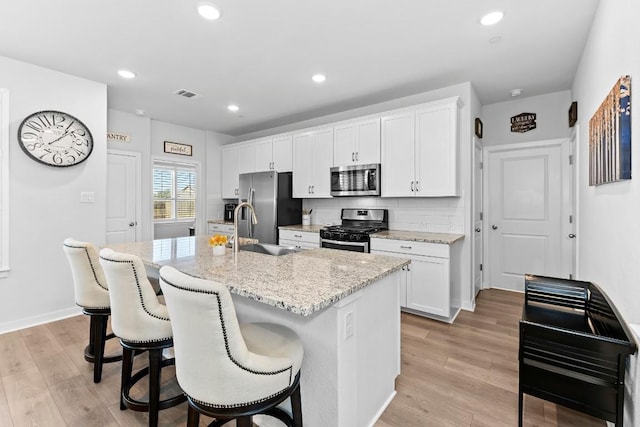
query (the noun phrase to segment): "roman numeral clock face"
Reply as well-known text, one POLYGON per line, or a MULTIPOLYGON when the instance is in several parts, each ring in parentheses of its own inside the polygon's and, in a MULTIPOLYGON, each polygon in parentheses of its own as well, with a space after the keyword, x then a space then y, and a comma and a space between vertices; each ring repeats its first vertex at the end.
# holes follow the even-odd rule
POLYGON ((93 148, 93 139, 90 131, 80 120, 66 113, 55 111, 41 111, 32 114, 23 120, 18 131, 18 141, 23 151, 34 160, 51 166, 66 167, 78 164, 87 159, 93 148))

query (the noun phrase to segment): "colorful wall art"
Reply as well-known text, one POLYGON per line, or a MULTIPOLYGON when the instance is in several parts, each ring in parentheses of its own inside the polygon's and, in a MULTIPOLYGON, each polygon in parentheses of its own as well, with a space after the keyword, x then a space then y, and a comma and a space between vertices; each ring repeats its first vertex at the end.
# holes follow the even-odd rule
POLYGON ((620 78, 592 117, 589 122, 589 182, 590 186, 631 179, 631 79, 628 75, 620 78))

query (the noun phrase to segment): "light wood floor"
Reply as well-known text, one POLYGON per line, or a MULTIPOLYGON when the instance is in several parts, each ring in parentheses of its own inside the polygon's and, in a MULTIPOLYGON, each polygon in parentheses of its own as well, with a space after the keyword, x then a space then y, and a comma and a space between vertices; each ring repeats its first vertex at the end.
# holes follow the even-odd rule
MULTIPOLYGON (((402 313, 402 373, 397 382, 398 393, 375 427, 474 426, 517 426, 517 372, 518 324, 523 298, 521 294, 486 289, 479 295, 475 313, 461 312, 453 326, 402 313)), ((120 411, 118 398, 120 374, 120 363, 105 364, 102 383, 92 383, 92 366, 82 358, 88 335, 88 316, 77 316, 72 318, 0 336, 0 426, 147 426, 147 414, 128 410, 120 411)), ((525 400, 525 426, 606 426, 604 422, 529 396, 525 400)), ((165 426, 184 426, 186 422, 186 403, 160 412, 160 425, 165 426)), ((163 379, 171 393, 178 389, 172 378, 163 379)), ((119 346, 115 342, 110 345, 110 351, 117 351, 119 346)), ((200 424, 205 427, 207 419, 203 417, 200 424)))

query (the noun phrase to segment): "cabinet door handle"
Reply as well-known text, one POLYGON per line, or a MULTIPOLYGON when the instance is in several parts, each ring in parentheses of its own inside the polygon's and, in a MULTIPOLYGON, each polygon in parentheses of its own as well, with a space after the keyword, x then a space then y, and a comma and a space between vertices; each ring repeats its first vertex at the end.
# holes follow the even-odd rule
POLYGON ((356 152, 355 155, 355 160, 358 161, 359 159, 359 152, 356 152))
POLYGON ((311 194, 311 186, 308 186, 308 194, 311 194))
POLYGON ((418 192, 419 190, 419 181, 416 181, 415 186, 415 191, 418 192))
POLYGON ((408 266, 407 264, 407 271, 411 271, 410 268, 409 264, 408 266))
POLYGON ((475 228, 475 232, 480 232, 481 230, 479 227, 477 228, 475 228))
POLYGON ((568 235, 568 237, 573 239, 574 238, 576 237, 576 234, 572 233, 568 235))
POLYGON ((414 181, 411 181, 411 190, 412 192, 416 191, 414 189, 414 181))
POLYGON ((356 153, 352 152, 352 162, 355 162, 355 154, 356 153))
POLYGON ((313 185, 311 186, 312 194, 315 194, 315 186, 313 185))
POLYGON ((412 249, 412 246, 400 246, 400 248, 405 249, 412 249))

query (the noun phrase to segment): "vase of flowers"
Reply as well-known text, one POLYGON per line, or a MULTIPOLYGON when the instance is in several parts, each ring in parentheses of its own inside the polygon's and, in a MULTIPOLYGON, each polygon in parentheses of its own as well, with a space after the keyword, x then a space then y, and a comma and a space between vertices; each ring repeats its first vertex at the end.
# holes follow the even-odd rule
POLYGON ((226 250, 226 246, 228 239, 226 235, 217 234, 209 238, 209 244, 212 248, 212 252, 214 256, 220 256, 225 255, 226 250))

